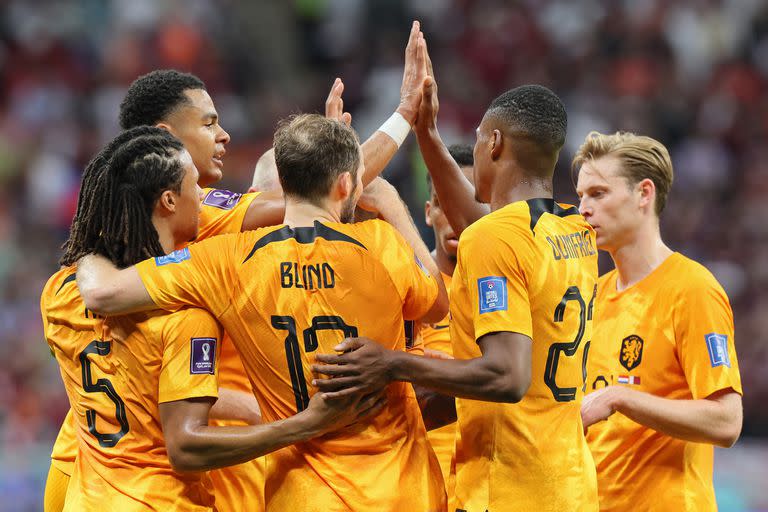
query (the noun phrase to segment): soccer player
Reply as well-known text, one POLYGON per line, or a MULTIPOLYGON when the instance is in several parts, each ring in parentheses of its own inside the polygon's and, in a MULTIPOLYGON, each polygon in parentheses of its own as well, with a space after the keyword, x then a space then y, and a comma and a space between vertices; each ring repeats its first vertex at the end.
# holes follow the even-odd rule
MULTIPOLYGON (((119 117, 122 128, 127 129, 143 125, 156 126, 167 130, 178 137, 188 149, 200 174, 200 186, 206 187, 221 179, 226 148, 230 138, 219 122, 218 114, 203 82, 193 75, 172 70, 158 70, 142 76, 133 82, 121 104, 119 117)), ((362 145, 366 168, 362 181, 366 184, 373 180, 392 158, 413 124, 421 97, 421 82, 425 73, 424 55, 416 51, 418 39, 423 38, 418 22, 414 22, 405 52, 405 61, 400 103, 392 117, 362 145)), ((284 199, 281 191, 273 189, 244 194, 218 189, 206 188, 200 217, 199 240, 215 235, 242 231, 282 223, 284 212, 284 199)), ((53 448, 51 465, 45 491, 45 512, 60 512, 69 477, 72 471, 76 450, 73 421, 68 413, 53 448)), ((223 480, 214 475, 214 484, 218 486, 226 481, 232 482, 231 488, 219 490, 226 496, 221 502, 239 503, 226 511, 261 510, 262 497, 252 494, 262 487, 260 483, 263 472, 257 459, 241 467, 222 468, 223 480), (239 500, 230 500, 228 496, 239 496, 239 500), (249 472, 244 466, 252 466, 249 472)), ((237 354, 224 342, 221 364, 222 381, 227 386, 220 391, 245 406, 225 413, 240 412, 243 421, 252 422, 259 409, 236 392, 250 388, 237 354)), ((333 84, 326 103, 326 113, 349 124, 349 114, 343 112, 343 83, 338 78, 333 84)))
MULTIPOLYGON (((79 283, 88 307, 109 314, 147 308, 175 308, 183 304, 198 304, 219 318, 237 346, 266 421, 284 419, 306 408, 310 396, 309 369, 313 351, 328 351, 343 338, 360 334, 387 341, 390 348, 405 350, 404 320, 438 321, 445 315, 448 300, 438 272, 398 196, 390 199, 380 214, 399 229, 379 220, 348 224, 361 190, 362 159, 355 133, 343 123, 316 115, 303 115, 284 123, 275 135, 275 155, 286 200, 285 225, 201 241, 175 256, 176 264, 158 265, 153 259, 120 271, 101 258, 89 256, 81 261, 79 283)), ((445 510, 445 494, 440 468, 429 445, 412 386, 396 382, 386 388, 387 404, 383 412, 371 420, 356 423, 337 433, 268 455, 266 490, 266 507, 278 510, 445 510)))
POLYGON ((208 427, 208 417, 217 395, 217 362, 219 355, 220 326, 205 310, 186 308, 170 314, 142 314, 104 319, 85 308, 74 283, 76 259, 91 252, 104 255, 120 268, 152 255, 160 266, 174 260, 164 254, 196 236, 200 196, 196 168, 179 140, 160 128, 142 127, 122 133, 89 166, 84 175, 77 211, 60 269, 47 283, 40 301, 46 336, 60 366, 75 420, 79 447, 64 511, 98 510, 106 503, 115 510, 213 510, 213 496, 208 492, 205 474, 183 475, 173 470, 198 471, 241 462, 294 442, 303 441, 354 420, 373 403, 367 398, 347 413, 316 400, 306 411, 279 424, 229 428, 208 427))
MULTIPOLYGON (((597 278, 597 256, 592 229, 573 206, 559 204, 552 199, 552 174, 565 138, 566 112, 558 96, 542 86, 522 86, 504 93, 492 102, 479 125, 474 153, 474 179, 477 200, 490 204, 491 212, 461 232, 456 267, 451 284, 450 333, 455 361, 416 357, 384 349, 370 339, 351 339, 333 348, 342 354, 318 354, 315 371, 335 378, 316 382, 329 398, 380 386, 382 382, 405 381, 455 396, 460 436, 456 449, 455 510, 480 511, 491 510, 584 511, 597 509, 596 471, 581 428, 580 405, 584 386, 586 355, 592 329, 592 308, 597 278)), ((470 196, 445 193, 447 179, 461 184, 460 191, 473 189, 442 143, 436 128, 437 99, 430 69, 416 127, 420 147, 447 218, 452 208, 474 207, 470 196), (459 204, 447 200, 459 197, 459 204)))
POLYGON ((660 235, 660 219, 673 179, 673 168, 667 149, 655 139, 630 133, 601 134, 592 131, 574 156, 573 167, 579 170, 577 188, 582 214, 595 229, 597 247, 610 253, 616 268, 599 279, 596 307, 599 312, 589 353, 588 374, 589 393, 583 401, 581 413, 597 468, 600 509, 608 511, 640 510, 713 511, 717 509, 712 481, 714 445, 729 447, 739 438, 742 424, 741 385, 735 348, 732 310, 724 290, 705 267, 666 246, 660 235))
MULTIPOLYGON (((425 220, 427 225, 433 229, 435 241, 435 247, 432 256, 437 265, 446 288, 450 288, 451 278, 455 270, 458 245, 458 238, 447 220, 428 174, 427 178, 430 195, 425 205, 425 220)), ((428 432, 428 437, 439 461, 445 483, 449 501, 452 495, 452 484, 451 465, 454 454, 456 437, 456 424, 453 422, 428 432)), ((449 332, 449 317, 447 316, 438 322, 422 326, 421 333, 425 352, 433 357, 452 357, 452 350, 449 332)), ((456 144, 448 147, 448 151, 469 181, 473 180, 473 146, 456 144)), ((429 410, 424 413, 430 415, 429 410)))

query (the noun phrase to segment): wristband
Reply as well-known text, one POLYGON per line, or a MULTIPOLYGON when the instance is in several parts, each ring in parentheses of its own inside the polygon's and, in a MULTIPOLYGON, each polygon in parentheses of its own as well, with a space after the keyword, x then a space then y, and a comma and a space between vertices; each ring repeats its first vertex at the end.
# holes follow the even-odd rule
POLYGON ((395 112, 388 120, 384 122, 378 130, 389 136, 396 144, 399 148, 402 144, 411 130, 411 126, 399 112, 395 112))

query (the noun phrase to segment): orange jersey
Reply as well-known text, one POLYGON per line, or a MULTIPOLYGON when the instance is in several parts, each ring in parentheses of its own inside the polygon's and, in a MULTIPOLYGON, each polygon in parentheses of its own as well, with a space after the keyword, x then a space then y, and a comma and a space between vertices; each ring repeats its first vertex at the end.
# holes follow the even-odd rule
MULTIPOLYGON (((219 318, 237 347, 254 388, 265 422, 286 418, 305 408, 312 392, 310 366, 315 351, 328 353, 345 336, 372 337, 391 349, 405 350, 404 320, 420 319, 431 307, 437 296, 437 283, 422 269, 402 237, 387 223, 373 220, 357 224, 315 223, 313 227, 280 226, 205 240, 175 255, 177 263, 159 266, 151 259, 138 264, 136 268, 155 303, 165 308, 197 303, 219 318)), ((388 402, 381 414, 334 433, 268 454, 265 496, 267 507, 277 510, 444 510, 445 496, 439 466, 429 446, 412 385, 398 382, 388 386, 388 402)))
POLYGON ((452 280, 450 333, 455 357, 461 359, 481 357, 477 340, 488 333, 501 332, 519 333, 532 338, 532 363, 531 384, 524 398, 517 404, 491 403, 457 398, 457 412, 460 435, 456 448, 456 500, 458 508, 471 512, 516 510, 549 511, 585 511, 598 509, 595 469, 583 434, 580 407, 586 375, 586 355, 592 335, 592 312, 597 280, 597 252, 594 246, 594 232, 573 206, 557 204, 549 198, 512 203, 482 218, 464 231, 460 239, 457 266, 452 280))
MULTIPOLYGON (((598 320, 589 356, 588 375, 590 391, 609 385, 622 385, 668 399, 701 399, 721 390, 731 389, 741 394, 742 390, 734 342, 734 326, 731 308, 725 292, 707 268, 675 252, 643 280, 620 292, 616 289, 617 271, 611 271, 599 280, 597 304, 598 320)), ((601 510, 639 510, 712 511, 717 510, 712 480, 713 466, 713 446, 676 439, 639 424, 616 412, 604 422, 590 426, 588 439, 597 467, 601 510)))
POLYGON ((71 409, 66 415, 56 439, 54 445, 51 455, 51 463, 59 470, 67 475, 71 476, 74 468, 74 464, 77 453, 77 443, 75 422, 71 409))
POLYGON ((200 213, 199 228, 197 240, 203 240, 216 235, 241 232, 242 227, 245 216, 252 202, 261 193, 257 192, 242 194, 225 190, 207 188, 203 190, 204 196, 200 213))
POLYGON ((59 365, 72 410, 78 442, 78 452, 66 499, 65 511, 101 510, 107 503, 112 510, 166 510, 193 511, 212 510, 213 497, 206 489, 210 484, 205 474, 178 474, 173 471, 168 460, 159 417, 158 403, 198 397, 217 397, 216 361, 220 336, 218 323, 204 310, 187 308, 171 314, 140 314, 102 319, 85 309, 74 280, 75 269, 71 267, 59 271, 50 278, 42 294, 41 303, 46 337, 59 365))
MULTIPOLYGON (((456 424, 452 423, 428 432, 428 439, 438 459, 450 499, 451 490, 448 484, 451 477, 451 467, 455 449, 456 429, 456 424)), ((422 326, 421 332, 424 348, 440 351, 452 356, 452 349, 449 330, 449 315, 447 314, 441 321, 434 324, 426 324, 422 326)), ((450 289, 451 283, 451 276, 441 273, 446 289, 450 289)))

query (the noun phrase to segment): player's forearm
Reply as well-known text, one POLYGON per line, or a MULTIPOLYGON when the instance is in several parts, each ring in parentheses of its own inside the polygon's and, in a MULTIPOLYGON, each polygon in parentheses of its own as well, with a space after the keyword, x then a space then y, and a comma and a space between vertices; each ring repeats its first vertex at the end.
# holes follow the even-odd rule
POLYGON ((394 188, 390 187, 392 191, 380 199, 379 214, 381 218, 390 224, 400 233, 419 259, 423 266, 437 282, 439 291, 434 304, 426 316, 419 320, 428 323, 434 323, 444 318, 448 310, 448 298, 440 272, 436 264, 415 225, 406 206, 394 188))
POLYGON ((731 393, 722 400, 708 399, 688 400, 668 399, 623 387, 621 392, 616 394, 614 401, 614 410, 642 425, 670 436, 687 441, 708 443, 724 447, 731 447, 740 435, 742 418, 740 397, 735 393, 731 393))
POLYGON ((245 422, 252 426, 261 423, 261 416, 259 404, 253 394, 225 388, 219 388, 218 399, 212 407, 209 413, 209 418, 213 419, 232 420, 236 420, 245 422))
POLYGON ((394 156, 399 148, 393 139, 384 132, 377 130, 361 145, 363 156, 365 171, 362 177, 363 185, 367 185, 379 176, 394 156))
POLYGON ((169 457, 172 465, 176 471, 185 472, 204 471, 239 464, 298 442, 306 441, 323 433, 309 418, 307 414, 303 412, 289 418, 265 424, 249 426, 218 427, 203 425, 191 428, 179 437, 174 446, 169 446, 169 457))
POLYGON ((443 210, 451 226, 458 236, 467 227, 490 211, 489 206, 475 201, 475 190, 451 156, 440 137, 436 128, 417 130, 417 138, 421 152, 432 179, 433 184, 443 210))
POLYGON ((89 255, 82 258, 77 264, 77 285, 86 307, 90 310, 99 314, 120 314, 155 309, 157 308, 146 289, 134 266, 119 271, 112 262, 103 257, 96 255, 89 255))
POLYGON ((502 368, 489 363, 485 358, 441 360, 417 356, 397 351, 390 351, 388 363, 393 380, 406 381, 418 386, 425 387, 450 396, 495 402, 515 403, 520 401, 525 393, 523 386, 518 384, 516 376, 502 368))

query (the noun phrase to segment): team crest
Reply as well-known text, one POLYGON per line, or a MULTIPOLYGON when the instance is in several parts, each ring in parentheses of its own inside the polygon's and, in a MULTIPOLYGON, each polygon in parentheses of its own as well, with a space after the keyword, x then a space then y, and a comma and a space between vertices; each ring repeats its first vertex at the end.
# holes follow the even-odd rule
POLYGON ((630 371, 640 365, 642 358, 642 354, 644 341, 638 335, 630 335, 622 340, 619 357, 620 362, 623 367, 630 371))

